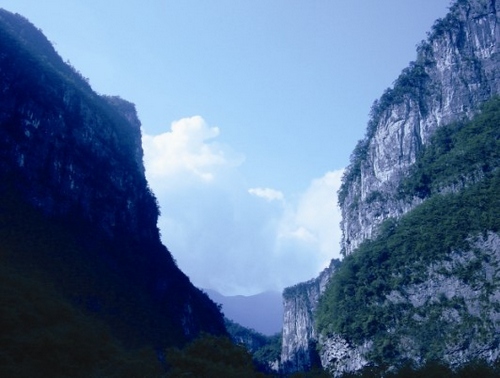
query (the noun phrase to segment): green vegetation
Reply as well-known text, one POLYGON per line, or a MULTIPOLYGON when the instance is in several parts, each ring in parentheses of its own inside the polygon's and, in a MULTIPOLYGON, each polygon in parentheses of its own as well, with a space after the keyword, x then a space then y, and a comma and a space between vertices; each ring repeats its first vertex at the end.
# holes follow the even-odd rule
MULTIPOLYGON (((0 191, 0 377, 33 377, 40 376, 63 377, 122 377, 127 376, 160 377, 163 371, 152 347, 137 348, 126 346, 116 337, 117 329, 112 330, 100 319, 95 316, 94 302, 88 301, 78 304, 79 298, 71 296, 72 291, 82 294, 95 289, 96 277, 91 275, 83 254, 66 229, 47 219, 29 207, 9 192, 0 191), (86 276, 86 287, 75 286, 74 276, 86 276), (71 270, 66 263, 66 259, 74 259, 75 266, 71 270), (49 260, 52 266, 46 267, 49 260)), ((94 276, 101 274, 98 266, 92 266, 94 276)), ((103 293, 108 288, 102 287, 103 293)))
MULTIPOLYGON (((0 376, 25 378, 39 376, 62 377, 180 377, 184 376, 201 377, 258 377, 265 376, 252 360, 252 355, 243 347, 234 345, 228 338, 206 335, 189 344, 183 349, 171 348, 166 351, 167 366, 170 370, 166 372, 152 347, 138 348, 123 344, 117 335, 131 330, 117 319, 116 327, 110 329, 102 319, 104 309, 98 298, 83 299, 82 293, 95 292, 101 295, 115 295, 106 287, 102 287, 96 276, 109 275, 105 278, 111 283, 116 279, 103 271, 98 265, 88 266, 84 252, 72 235, 69 229, 53 220, 48 219, 19 200, 18 196, 8 191, 0 191, 0 325, 0 376), (71 278, 76 275, 84 276, 87 287, 76 287, 71 278), (72 296, 73 289, 78 296, 72 296), (75 265, 67 265, 68 260, 75 265), (54 265, 48 269, 47 263, 54 265)), ((256 352, 256 361, 272 358, 270 351, 276 352, 278 337, 268 338, 262 335, 263 340, 256 352)), ((167 342, 174 345, 179 343, 173 339, 167 342)), ((142 332, 142 325, 138 324, 137 332, 142 332)))
POLYGON ((428 200, 399 221, 389 219, 382 225, 379 237, 372 241, 366 241, 352 254, 346 257, 332 279, 330 284, 322 298, 318 314, 318 326, 321 332, 337 332, 356 342, 361 342, 364 338, 386 330, 393 319, 395 309, 388 306, 380 306, 387 294, 392 290, 424 279, 423 274, 430 262, 445 258, 452 249, 468 248, 467 237, 489 231, 498 232, 500 226, 500 172, 496 172, 492 177, 458 194, 439 195, 428 200))
POLYGON ((381 377, 390 378, 480 378, 496 378, 500 376, 500 363, 498 362, 493 365, 488 364, 483 361, 473 361, 455 370, 437 361, 431 361, 420 367, 415 367, 410 364, 406 364, 396 371, 387 372, 387 367, 367 367, 356 373, 342 375, 342 378, 377 378, 381 377))
POLYGON ((306 372, 298 372, 291 375, 291 378, 327 378, 331 377, 331 375, 322 369, 318 368, 315 368, 311 370, 306 372))
POLYGON ((266 377, 263 373, 258 372, 252 361, 251 354, 242 346, 235 346, 228 337, 217 337, 206 334, 189 344, 183 349, 170 349, 166 352, 169 377, 192 377, 203 378, 216 377, 220 378, 249 377, 266 377))
POLYGON ((421 198, 425 198, 440 191, 444 188, 454 187, 460 189, 468 184, 480 180, 500 166, 500 105, 500 98, 495 98, 482 106, 481 111, 472 121, 456 123, 439 128, 432 137, 429 144, 423 149, 408 178, 402 182, 399 192, 402 198, 417 196, 421 198))
POLYGON ((272 373, 271 367, 273 363, 281 361, 282 337, 281 333, 271 336, 267 337, 267 342, 253 353, 253 358, 259 369, 263 371, 268 373, 272 373))
POLYGON ((270 336, 266 336, 254 330, 242 326, 226 318, 225 321, 226 328, 233 342, 238 345, 244 346, 252 355, 254 363, 260 371, 273 374, 272 366, 275 362, 279 362, 281 358, 281 347, 282 337, 281 333, 270 336))
POLYGON ((162 369, 152 349, 134 350, 127 350, 114 338, 104 324, 91 316, 85 315, 62 298, 53 287, 33 271, 24 272, 8 267, 3 263, 0 267, 0 365, 0 376, 26 378, 45 376, 49 377, 161 377, 162 369))
POLYGON ((459 17, 460 13, 460 8, 464 9, 468 4, 470 0, 456 0, 452 5, 449 10, 448 14, 443 18, 437 19, 433 25, 430 33, 428 35, 430 43, 443 35, 447 33, 454 33, 457 37, 457 43, 458 47, 462 47, 464 35, 464 26, 459 17))
POLYGON ((5 260, 21 272, 35 268, 43 273, 66 301, 85 314, 95 316, 108 325, 111 333, 129 349, 146 347, 158 349, 181 345, 203 330, 217 334, 225 334, 223 319, 219 310, 204 293, 193 287, 188 278, 176 267, 171 255, 161 243, 157 227, 158 208, 154 197, 148 188, 141 160, 140 128, 127 120, 127 116, 133 116, 134 106, 116 98, 103 97, 93 92, 87 82, 58 56, 49 41, 34 26, 21 16, 0 9, 0 67, 3 91, 0 95, 0 242, 6 255, 5 260), (189 322, 184 318, 189 305, 189 322))
MULTIPOLYGON (((500 99, 494 99, 483 107, 482 113, 469 123, 451 125, 438 131, 415 165, 409 177, 403 182, 401 192, 406 196, 418 195, 424 197, 431 195, 429 199, 399 220, 389 219, 384 222, 376 239, 364 242, 355 252, 345 258, 332 279, 320 302, 317 317, 318 332, 325 334, 338 333, 356 345, 369 338, 375 342, 370 359, 381 365, 394 362, 401 353, 399 342, 402 332, 417 341, 421 356, 428 361, 440 358, 446 341, 458 337, 470 341, 492 332, 482 319, 469 316, 465 304, 455 299, 442 298, 438 301, 420 308, 415 308, 408 302, 394 303, 386 300, 388 294, 405 286, 424 282, 430 263, 448 259, 451 251, 470 250, 469 238, 500 231, 500 171, 499 167, 500 139, 500 99), (462 319, 460 323, 446 320, 443 310, 454 308, 462 319), (460 190, 440 194, 440 189, 456 185, 460 190), (400 329, 399 333, 387 330, 400 329)), ((472 261, 453 273, 466 283, 477 283, 484 279, 477 261, 472 261)), ((489 306, 486 297, 484 306, 489 306)))

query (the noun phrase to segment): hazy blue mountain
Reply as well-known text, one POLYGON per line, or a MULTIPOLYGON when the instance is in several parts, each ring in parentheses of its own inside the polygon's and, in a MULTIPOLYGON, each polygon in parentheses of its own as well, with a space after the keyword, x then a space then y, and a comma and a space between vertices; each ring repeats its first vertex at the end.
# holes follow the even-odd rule
POLYGON ((276 333, 281 332, 283 323, 283 307, 281 294, 277 292, 264 292, 259 294, 248 296, 239 295, 235 296, 225 296, 213 290, 207 289, 206 292, 213 301, 222 305, 222 311, 227 318, 245 327, 253 329, 265 335, 272 335, 276 333))

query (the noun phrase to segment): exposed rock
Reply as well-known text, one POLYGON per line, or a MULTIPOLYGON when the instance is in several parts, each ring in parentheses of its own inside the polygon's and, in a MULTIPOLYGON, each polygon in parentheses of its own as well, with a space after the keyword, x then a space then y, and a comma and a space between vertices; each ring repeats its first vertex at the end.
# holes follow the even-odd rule
POLYGON ((321 346, 321 362, 324 367, 335 376, 340 376, 345 373, 355 372, 366 366, 369 362, 366 355, 370 350, 373 344, 369 341, 360 346, 352 345, 349 342, 338 335, 332 335, 328 337, 320 335, 319 342, 321 346))
MULTIPOLYGON (((500 234, 491 232, 484 236, 471 237, 471 248, 466 250, 456 250, 449 254, 447 258, 430 265, 422 276, 421 282, 404 286, 388 294, 382 306, 390 306, 398 311, 394 315, 398 322, 386 331, 396 349, 394 363, 402 363, 411 361, 417 366, 421 366, 432 357, 437 358, 452 367, 459 367, 470 361, 481 360, 492 363, 500 356, 500 288, 500 234), (432 349, 431 345, 436 343, 435 336, 427 332, 440 332, 439 348, 432 349)), ((359 345, 350 343, 339 335, 332 334, 327 336, 321 335, 319 339, 322 365, 335 376, 348 372, 356 372, 365 366, 374 364, 370 359, 373 344, 370 339, 359 345)))
POLYGON ((321 272, 318 278, 285 289, 283 295, 284 311, 282 349, 281 361, 284 372, 292 372, 304 370, 309 370, 318 358, 316 347, 317 337, 315 329, 315 325, 314 314, 316 310, 320 296, 324 291, 329 280, 339 263, 338 260, 332 260, 330 266, 321 272))
POLYGON ((342 213, 341 227, 343 232, 342 249, 345 254, 351 254, 362 241, 375 235, 380 224, 389 217, 400 217, 422 201, 417 198, 412 201, 404 201, 398 198, 397 191, 401 180, 415 161, 417 155, 438 127, 474 114, 482 103, 500 92, 499 49, 498 40, 500 33, 496 0, 457 1, 445 18, 436 22, 428 39, 419 46, 416 61, 406 68, 396 82, 393 89, 389 90, 374 104, 366 138, 359 143, 344 177, 344 181, 340 191, 339 201, 342 213))

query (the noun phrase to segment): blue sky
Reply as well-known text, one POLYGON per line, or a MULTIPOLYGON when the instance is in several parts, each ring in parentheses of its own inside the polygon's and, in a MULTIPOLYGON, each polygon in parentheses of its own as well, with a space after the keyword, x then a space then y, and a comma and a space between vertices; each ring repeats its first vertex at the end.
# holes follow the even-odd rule
POLYGON ((423 39, 436 19, 446 14, 450 0, 196 0, 153 0, 146 2, 135 0, 46 0, 42 2, 23 0, 1 0, 0 6, 26 17, 44 32, 59 53, 86 77, 98 93, 122 96, 135 104, 143 126, 145 161, 148 179, 161 204, 163 214, 159 222, 164 241, 181 267, 197 286, 216 289, 225 294, 251 294, 265 290, 276 290, 315 277, 339 251, 339 214, 336 208, 336 195, 342 172, 357 141, 363 137, 371 105, 416 56, 415 46, 423 39))

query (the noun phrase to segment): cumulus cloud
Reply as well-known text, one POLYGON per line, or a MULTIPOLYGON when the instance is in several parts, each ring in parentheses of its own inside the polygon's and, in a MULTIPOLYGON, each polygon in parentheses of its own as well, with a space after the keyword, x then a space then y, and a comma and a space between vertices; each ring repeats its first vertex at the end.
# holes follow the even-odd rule
POLYGON ((144 158, 147 178, 160 203, 162 214, 159 224, 163 240, 177 261, 179 266, 199 287, 216 289, 225 294, 250 294, 265 290, 280 290, 287 286, 315 277, 329 262, 333 257, 338 257, 340 236, 339 226, 340 216, 336 206, 336 194, 342 175, 341 171, 328 172, 323 177, 314 179, 303 193, 290 198, 282 191, 270 188, 249 188, 239 169, 243 159, 230 148, 217 142, 221 130, 210 126, 200 117, 192 117, 173 122, 169 131, 159 135, 143 135, 144 158))
POLYGON ((276 200, 280 201, 284 199, 284 197, 283 193, 277 190, 269 188, 250 188, 248 191, 249 193, 258 197, 260 197, 270 202, 270 201, 274 201, 276 200))
POLYGON ((241 158, 236 158, 228 153, 228 149, 212 141, 221 133, 218 127, 209 127, 202 117, 198 116, 184 118, 172 123, 169 131, 155 136, 144 134, 142 143, 145 154, 144 158, 148 176, 151 181, 166 180, 181 175, 191 175, 203 181, 213 181, 218 170, 225 167, 241 164, 241 158))
POLYGON ((316 250, 316 258, 319 265, 323 268, 327 266, 332 257, 339 257, 339 248, 341 237, 340 226, 341 215, 337 203, 337 192, 340 186, 343 170, 336 170, 338 171, 327 172, 323 177, 313 180, 305 192, 298 198, 297 202, 290 205, 281 222, 278 234, 278 243, 289 242, 294 239, 309 243, 312 249, 316 250))

